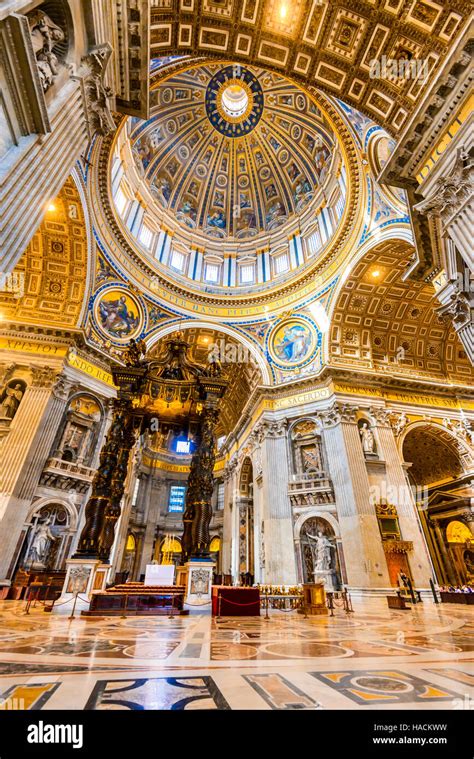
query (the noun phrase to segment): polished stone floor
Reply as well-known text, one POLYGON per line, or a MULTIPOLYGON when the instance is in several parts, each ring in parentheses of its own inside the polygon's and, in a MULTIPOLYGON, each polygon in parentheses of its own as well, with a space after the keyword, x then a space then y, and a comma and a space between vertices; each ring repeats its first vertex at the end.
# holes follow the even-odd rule
POLYGON ((446 709, 473 708, 474 702, 474 607, 434 605, 426 602, 409 611, 390 611, 382 598, 355 602, 353 615, 338 609, 334 617, 304 618, 295 612, 273 611, 269 618, 226 618, 216 622, 208 612, 193 613, 188 617, 71 619, 45 613, 39 605, 26 616, 23 602, 0 602, 0 696, 4 708, 47 709, 446 709))

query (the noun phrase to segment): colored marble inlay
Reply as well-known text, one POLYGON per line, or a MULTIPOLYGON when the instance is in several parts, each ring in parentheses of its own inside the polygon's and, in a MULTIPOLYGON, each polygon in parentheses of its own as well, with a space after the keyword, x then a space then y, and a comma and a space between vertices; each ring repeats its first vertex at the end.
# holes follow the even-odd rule
POLYGON ((1 693, 0 698, 0 710, 10 711, 21 710, 40 710, 59 686, 59 683, 35 683, 33 684, 22 684, 14 685, 1 693))
POLYGON ((315 672, 309 673, 315 678, 337 690, 360 705, 391 703, 427 702, 451 699, 456 696, 454 692, 447 690, 415 676, 399 671, 373 671, 355 670, 357 671, 333 672, 315 672))
POLYGON ((265 700, 272 708, 277 710, 282 709, 289 710, 304 709, 322 709, 321 705, 281 675, 277 674, 244 675, 244 678, 265 700))
POLYGON ((86 705, 85 709, 93 709, 168 710, 203 709, 230 709, 229 705, 217 687, 213 679, 209 677, 162 677, 160 678, 144 678, 129 680, 108 680, 98 681, 86 705))

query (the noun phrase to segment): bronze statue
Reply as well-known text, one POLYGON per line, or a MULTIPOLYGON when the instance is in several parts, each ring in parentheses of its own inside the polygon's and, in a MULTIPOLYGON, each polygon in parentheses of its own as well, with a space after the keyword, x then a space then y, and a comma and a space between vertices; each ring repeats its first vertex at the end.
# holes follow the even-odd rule
POLYGON ((126 365, 132 367, 140 366, 147 353, 147 347, 145 341, 141 340, 136 341, 133 337, 129 342, 127 349, 123 352, 123 359, 126 365))

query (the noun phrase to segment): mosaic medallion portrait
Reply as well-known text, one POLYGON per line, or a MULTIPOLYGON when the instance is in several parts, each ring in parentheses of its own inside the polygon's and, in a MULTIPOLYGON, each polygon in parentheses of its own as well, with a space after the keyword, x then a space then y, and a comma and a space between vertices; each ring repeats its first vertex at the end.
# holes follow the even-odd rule
POLYGON ((143 311, 137 299, 124 289, 114 288, 106 291, 96 302, 95 309, 95 317, 100 328, 109 338, 126 342, 139 334, 143 323, 143 311))
POLYGON ((288 366, 293 366, 298 364, 309 358, 315 347, 316 341, 316 337, 313 331, 308 324, 301 320, 295 319, 290 319, 279 325, 275 329, 269 340, 269 347, 271 356, 278 364, 282 364, 288 366))

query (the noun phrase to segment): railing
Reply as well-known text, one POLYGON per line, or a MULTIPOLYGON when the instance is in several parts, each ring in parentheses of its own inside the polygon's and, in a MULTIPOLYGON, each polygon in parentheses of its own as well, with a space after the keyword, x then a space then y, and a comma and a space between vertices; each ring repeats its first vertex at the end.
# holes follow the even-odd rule
POLYGON ((77 478, 88 481, 92 481, 95 471, 94 469, 78 463, 76 462, 71 462, 56 458, 50 458, 47 462, 44 469, 44 473, 59 475, 64 475, 77 478))
POLYGON ((288 485, 288 492, 292 505, 298 507, 312 505, 312 502, 317 503, 334 503, 335 499, 332 483, 330 479, 323 471, 319 473, 305 473, 293 475, 288 485))

